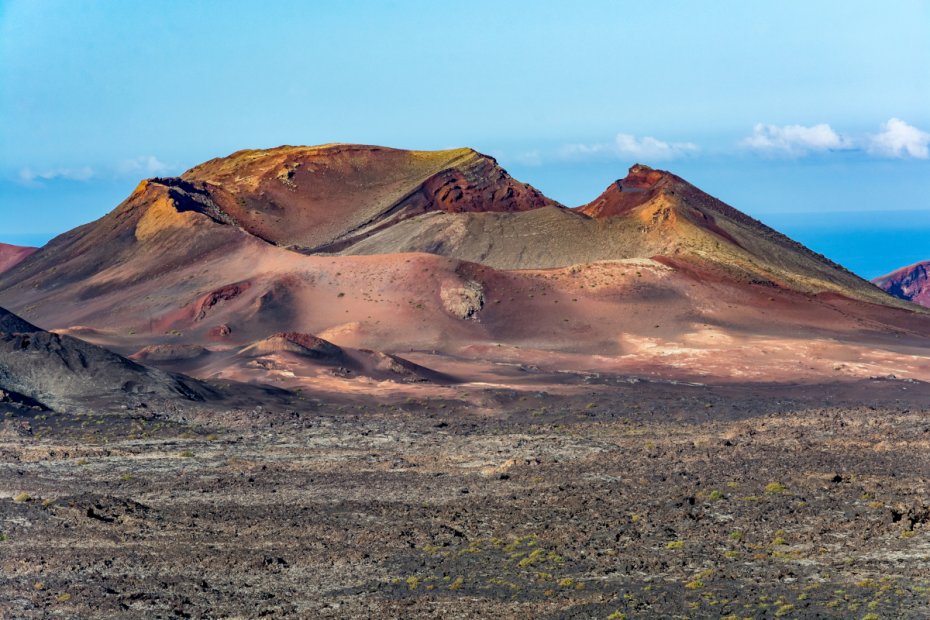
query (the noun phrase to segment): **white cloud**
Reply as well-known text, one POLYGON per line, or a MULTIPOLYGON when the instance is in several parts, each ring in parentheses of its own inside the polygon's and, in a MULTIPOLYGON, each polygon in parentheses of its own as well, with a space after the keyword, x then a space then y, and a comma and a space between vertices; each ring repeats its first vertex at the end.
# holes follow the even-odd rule
POLYGON ((689 142, 669 143, 650 136, 639 138, 630 134, 618 133, 612 143, 578 144, 565 145, 561 150, 562 156, 570 159, 579 158, 599 157, 634 158, 655 161, 676 159, 698 151, 698 145, 689 142))
POLYGON ((159 160, 153 156, 150 155, 137 157, 133 159, 124 160, 117 165, 117 170, 120 174, 127 175, 144 176, 149 177, 162 175, 171 171, 173 167, 159 160))
POLYGON ((85 181, 91 178, 95 175, 95 171, 91 167, 85 166, 77 168, 60 168, 37 170, 27 167, 20 170, 19 175, 20 180, 27 184, 34 184, 39 181, 61 179, 81 181, 85 181))
POLYGON ((778 126, 759 123, 754 126, 752 134, 741 141, 742 145, 750 149, 761 152, 791 156, 802 156, 812 152, 818 152, 834 150, 842 150, 854 148, 854 144, 852 140, 837 133, 827 124, 819 124, 811 126, 795 125, 778 126))
POLYGON ((69 180, 74 181, 86 181, 103 177, 130 177, 138 179, 144 177, 164 176, 172 174, 178 166, 164 163, 154 156, 148 155, 120 161, 114 165, 107 166, 102 169, 96 169, 90 166, 46 168, 39 169, 31 167, 21 168, 18 174, 19 181, 28 186, 41 187, 43 181, 69 180))
POLYGON ((881 132, 870 136, 867 145, 868 152, 877 155, 902 158, 907 157, 926 159, 930 156, 930 134, 919 129, 897 118, 892 118, 883 124, 881 132))

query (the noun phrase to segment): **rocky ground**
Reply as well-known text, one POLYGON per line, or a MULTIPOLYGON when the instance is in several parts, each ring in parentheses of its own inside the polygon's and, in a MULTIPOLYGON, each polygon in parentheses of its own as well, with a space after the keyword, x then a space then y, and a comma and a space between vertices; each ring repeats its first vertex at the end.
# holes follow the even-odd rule
POLYGON ((494 390, 480 394, 482 406, 454 400, 299 402, 273 410, 185 411, 136 407, 120 413, 63 415, 5 404, 0 447, 0 614, 5 618, 723 618, 930 618, 930 385, 890 380, 859 384, 793 388, 766 386, 712 387, 596 380, 575 396, 494 390))

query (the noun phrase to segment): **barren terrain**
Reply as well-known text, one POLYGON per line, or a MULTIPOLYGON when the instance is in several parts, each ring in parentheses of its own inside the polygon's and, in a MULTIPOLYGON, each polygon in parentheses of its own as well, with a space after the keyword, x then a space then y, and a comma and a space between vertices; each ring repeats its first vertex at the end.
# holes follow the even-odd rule
POLYGON ((0 576, 4 617, 160 618, 192 617, 473 618, 774 618, 778 617, 879 618, 925 617, 930 603, 930 416, 930 385, 894 380, 812 386, 735 385, 714 387, 599 377, 564 386, 562 395, 538 391, 464 390, 449 400, 344 398, 327 403, 305 398, 275 407, 233 410, 136 408, 120 414, 57 415, 8 405, 0 445, 0 576))

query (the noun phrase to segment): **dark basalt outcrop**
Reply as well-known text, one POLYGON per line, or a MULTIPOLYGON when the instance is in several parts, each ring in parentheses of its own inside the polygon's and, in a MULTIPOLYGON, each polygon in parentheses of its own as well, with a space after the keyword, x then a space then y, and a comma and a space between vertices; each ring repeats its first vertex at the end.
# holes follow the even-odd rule
POLYGON ((218 396, 213 389, 198 381, 141 365, 106 349, 69 336, 52 333, 39 329, 0 307, 0 389, 27 397, 57 409, 68 410, 87 404, 109 406, 134 399, 153 399, 201 401, 218 396))

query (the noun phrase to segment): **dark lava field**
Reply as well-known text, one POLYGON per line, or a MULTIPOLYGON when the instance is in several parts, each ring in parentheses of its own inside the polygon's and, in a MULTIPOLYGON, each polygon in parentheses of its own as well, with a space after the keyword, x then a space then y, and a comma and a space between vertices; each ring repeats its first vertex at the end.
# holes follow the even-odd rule
POLYGON ((233 410, 168 407, 139 403, 115 414, 60 414, 4 403, 0 447, 0 604, 3 618, 852 618, 918 618, 930 616, 930 384, 888 379, 820 386, 705 386, 629 381, 590 385, 574 396, 488 389, 473 401, 294 401, 273 407, 233 410))

